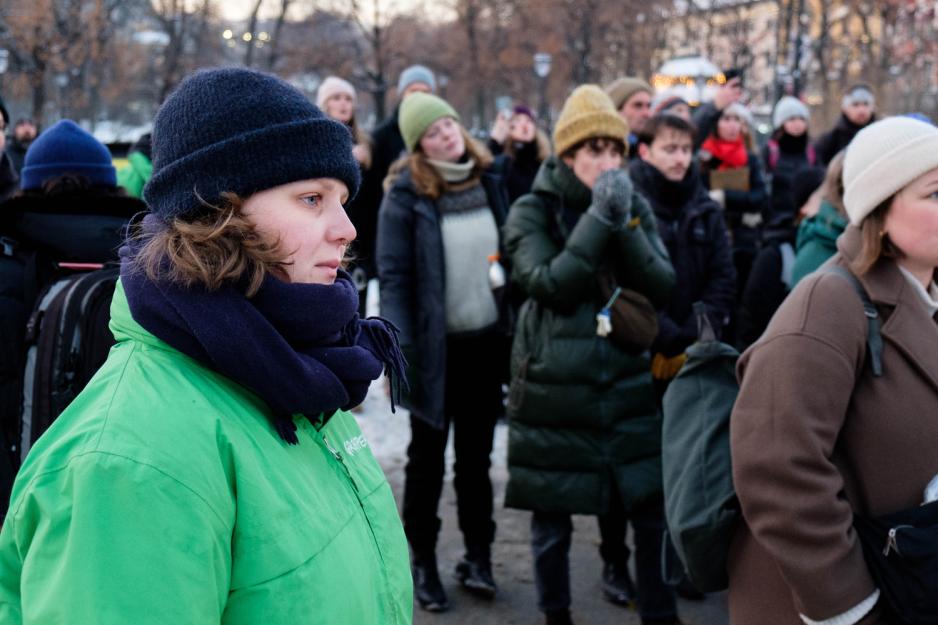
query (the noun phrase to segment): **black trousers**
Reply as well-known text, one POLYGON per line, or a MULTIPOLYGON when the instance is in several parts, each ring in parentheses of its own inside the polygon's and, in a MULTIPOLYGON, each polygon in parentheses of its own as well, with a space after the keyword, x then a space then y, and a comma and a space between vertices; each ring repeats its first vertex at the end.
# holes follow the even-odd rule
POLYGON ((453 431, 455 457, 453 482, 457 497, 457 511, 459 527, 463 535, 467 557, 488 560, 495 533, 492 486, 489 473, 495 423, 501 410, 501 383, 492 360, 500 338, 492 333, 468 337, 447 337, 447 353, 445 391, 445 428, 438 429, 416 417, 411 417, 412 438, 408 450, 408 463, 405 470, 403 515, 404 529, 417 560, 434 554, 441 523, 437 513, 445 472, 445 453, 450 427, 453 431))
MULTIPOLYGON (((599 518, 601 530, 605 527, 601 549, 603 559, 609 561, 618 560, 623 563, 628 559, 629 551, 625 545, 626 519, 632 523, 635 545, 638 612, 643 619, 667 619, 677 616, 675 591, 663 581, 661 566, 661 551, 665 524, 662 500, 646 503, 625 512, 620 497, 613 495, 609 513, 599 518)), ((570 608, 569 560, 572 526, 569 514, 559 513, 534 512, 531 521, 531 538, 539 608, 544 612, 570 608)))

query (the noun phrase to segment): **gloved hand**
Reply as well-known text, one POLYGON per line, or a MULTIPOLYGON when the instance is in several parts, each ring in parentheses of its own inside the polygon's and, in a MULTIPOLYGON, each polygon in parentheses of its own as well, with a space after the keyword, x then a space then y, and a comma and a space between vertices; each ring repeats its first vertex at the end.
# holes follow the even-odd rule
POLYGON ((675 356, 669 358, 660 353, 656 353, 653 357, 651 367, 653 378, 659 380, 671 380, 676 376, 687 359, 686 353, 681 353, 675 356))
POLYGON ((602 173, 597 179, 592 188, 592 203, 587 211, 603 222, 617 226, 628 220, 630 215, 634 187, 627 173, 623 170, 617 168, 602 173))

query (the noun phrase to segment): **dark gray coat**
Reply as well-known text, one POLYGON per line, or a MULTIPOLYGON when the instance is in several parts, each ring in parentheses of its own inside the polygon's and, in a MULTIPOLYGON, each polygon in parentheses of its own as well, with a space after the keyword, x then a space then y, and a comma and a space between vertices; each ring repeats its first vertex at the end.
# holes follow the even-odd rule
MULTIPOLYGON (((399 327, 401 344, 409 363, 408 374, 410 391, 402 403, 414 416, 437 428, 443 428, 446 369, 446 323, 444 254, 439 212, 435 201, 418 194, 412 182, 409 169, 404 169, 384 197, 379 211, 376 253, 381 293, 381 314, 399 327)), ((493 169, 482 174, 481 181, 496 222, 500 230, 507 212, 508 202, 502 178, 493 169)))

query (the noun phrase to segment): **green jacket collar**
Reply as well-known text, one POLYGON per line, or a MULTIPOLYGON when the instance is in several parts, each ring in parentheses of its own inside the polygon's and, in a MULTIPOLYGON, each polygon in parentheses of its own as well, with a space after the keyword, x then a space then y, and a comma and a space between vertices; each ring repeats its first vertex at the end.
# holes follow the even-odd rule
POLYGON ((557 196, 566 207, 579 212, 585 211, 591 203, 591 190, 578 179, 572 169, 568 166, 557 156, 550 156, 542 165, 537 174, 531 191, 557 196))

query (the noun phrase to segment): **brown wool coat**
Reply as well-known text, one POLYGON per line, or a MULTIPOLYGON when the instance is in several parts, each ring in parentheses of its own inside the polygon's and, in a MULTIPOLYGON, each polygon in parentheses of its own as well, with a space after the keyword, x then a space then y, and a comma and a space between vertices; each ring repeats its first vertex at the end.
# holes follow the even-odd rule
MULTIPOLYGON (((729 601, 731 625, 800 625, 799 612, 819 621, 844 613, 875 591, 851 524, 853 510, 879 515, 921 504, 925 486, 938 472, 938 324, 927 314, 925 304, 892 260, 882 260, 861 280, 883 319, 883 378, 874 378, 866 361, 867 322, 858 296, 844 277, 815 273, 801 282, 780 308, 762 338, 742 356, 738 368, 742 388, 731 418, 733 476, 745 518, 731 548, 729 601)), ((839 253, 828 262, 844 265, 860 251, 859 231, 851 226, 838 241, 839 253)), ((880 605, 861 624, 888 624, 880 605)))

